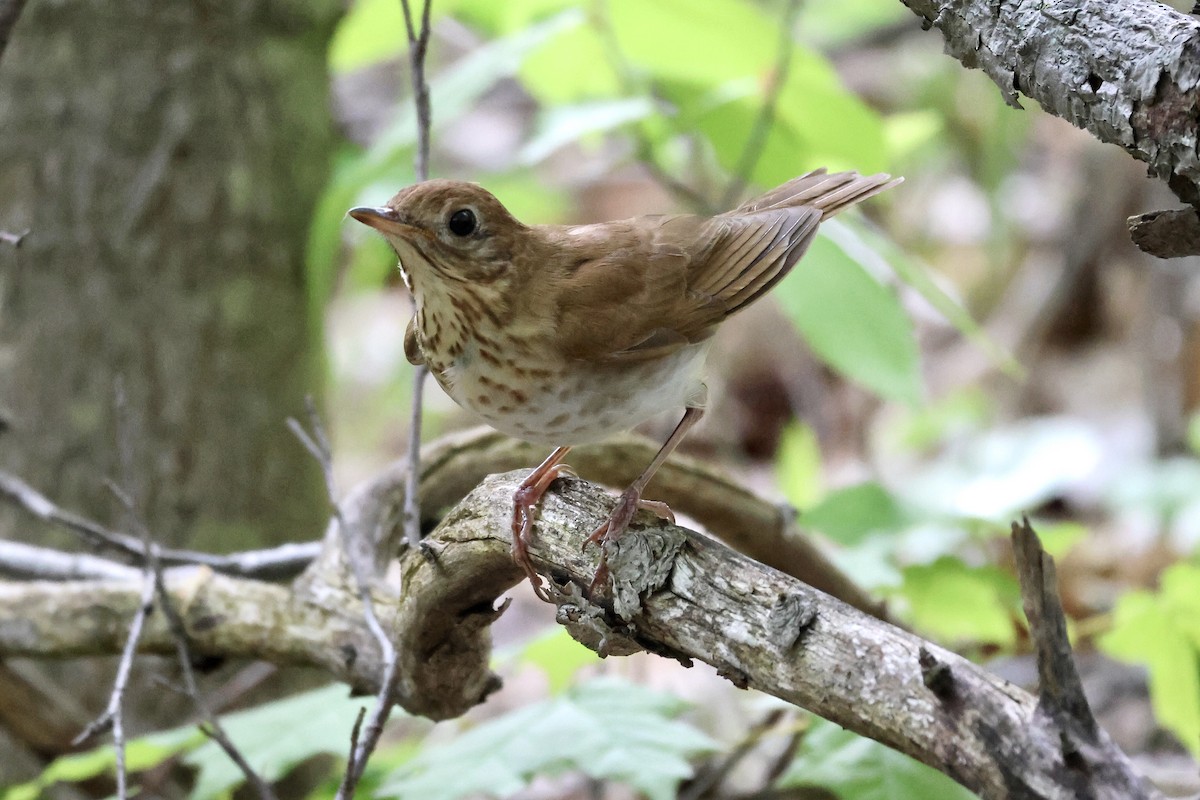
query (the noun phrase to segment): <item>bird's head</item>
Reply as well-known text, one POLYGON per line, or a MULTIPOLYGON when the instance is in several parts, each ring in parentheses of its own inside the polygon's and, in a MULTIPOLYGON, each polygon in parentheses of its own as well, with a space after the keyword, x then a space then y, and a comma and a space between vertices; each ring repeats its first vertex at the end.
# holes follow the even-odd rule
POLYGON ((348 212, 351 217, 381 232, 397 252, 407 281, 417 294, 430 290, 430 282, 440 282, 446 290, 456 283, 479 285, 505 283, 528 229, 513 217, 498 199, 478 185, 461 181, 430 180, 402 189, 383 207, 355 207, 348 212))

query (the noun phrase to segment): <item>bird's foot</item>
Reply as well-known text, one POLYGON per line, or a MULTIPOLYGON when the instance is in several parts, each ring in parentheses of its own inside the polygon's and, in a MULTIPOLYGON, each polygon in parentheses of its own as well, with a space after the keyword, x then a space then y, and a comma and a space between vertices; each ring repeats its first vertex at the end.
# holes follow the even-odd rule
POLYGON ((674 514, 665 502, 642 500, 640 490, 635 486, 630 486, 619 496, 616 506, 605 522, 598 527, 583 543, 584 550, 590 544, 600 545, 600 561, 589 588, 589 594, 594 593, 598 587, 606 582, 610 573, 607 550, 603 545, 617 540, 623 535, 639 510, 648 510, 663 520, 671 524, 675 524, 674 514))
POLYGON ((576 475, 567 465, 553 464, 543 469, 534 470, 517 489, 514 494, 514 506, 512 526, 512 554, 514 559, 528 576, 535 595, 543 601, 551 602, 551 598, 544 587, 530 557, 528 548, 532 535, 538 505, 554 480, 564 475, 576 475))

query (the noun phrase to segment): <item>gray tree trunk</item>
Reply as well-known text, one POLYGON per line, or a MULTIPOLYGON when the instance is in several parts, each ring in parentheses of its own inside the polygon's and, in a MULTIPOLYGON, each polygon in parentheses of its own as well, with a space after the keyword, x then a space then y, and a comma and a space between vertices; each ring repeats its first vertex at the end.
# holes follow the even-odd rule
MULTIPOLYGON (((131 489, 154 536, 160 542, 212 550, 240 549, 319 535, 328 505, 316 466, 285 428, 285 418, 302 410, 304 395, 321 390, 320 325, 308 296, 303 255, 310 215, 327 175, 332 143, 325 50, 341 5, 333 0, 261 0, 178 2, 87 0, 36 0, 25 7, 0 67, 0 231, 30 231, 18 248, 0 241, 0 424, 0 463, 57 500, 119 527, 127 521, 102 482, 108 476, 131 489), (124 413, 114 410, 117 382, 124 386, 124 413)), ((0 536, 14 536, 14 511, 1 509, 0 536)), ((18 528, 48 542, 49 534, 23 517, 18 528)))

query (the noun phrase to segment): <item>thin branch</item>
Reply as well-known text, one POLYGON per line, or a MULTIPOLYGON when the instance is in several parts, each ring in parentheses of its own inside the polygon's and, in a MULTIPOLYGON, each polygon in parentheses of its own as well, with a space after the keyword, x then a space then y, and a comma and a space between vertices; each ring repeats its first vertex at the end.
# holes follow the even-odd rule
POLYGON ((123 800, 128 797, 125 757, 125 740, 122 709, 124 696, 133 662, 146 620, 153 609, 155 581, 153 572, 147 569, 143 575, 143 585, 138 606, 122 651, 108 704, 100 716, 87 725, 73 741, 72 745, 79 745, 111 729, 116 760, 117 796, 123 800))
MULTIPOLYGON (((218 718, 202 699, 192 665, 191 645, 186 625, 176 609, 166 588, 161 553, 141 512, 135 492, 134 463, 134 448, 135 434, 123 379, 118 378, 115 388, 115 409, 118 432, 118 455, 124 486, 106 480, 108 488, 122 506, 128 525, 138 532, 145 557, 145 569, 153 580, 153 589, 171 632, 184 681, 184 691, 201 718, 198 728, 216 743, 230 757, 261 800, 277 800, 269 785, 252 767, 226 733, 218 718)), ((120 724, 119 718, 114 718, 114 740, 120 724)), ((124 777, 121 764, 119 781, 124 777)))
POLYGON ((2 58, 11 37, 12 32, 19 18, 25 4, 26 0, 0 0, 0 58, 2 58))
MULTIPOLYGON (((221 555, 183 549, 157 548, 158 555, 165 565, 201 565, 226 574, 265 579, 281 579, 293 577, 305 568, 320 552, 321 542, 291 543, 265 549, 221 555)), ((0 496, 37 518, 75 532, 91 545, 128 556, 141 565, 149 555, 143 542, 137 537, 113 530, 93 520, 62 508, 13 474, 0 471, 0 496)))
POLYGON ((718 796, 715 791, 737 766, 747 758, 781 721, 792 716, 785 708, 776 708, 767 713, 763 719, 753 725, 731 751, 712 762, 681 787, 677 794, 678 800, 697 800, 709 796, 718 796))
POLYGON ((793 38, 793 30, 800 7, 800 0, 787 0, 780 24, 780 37, 775 65, 768 76, 762 105, 734 170, 733 175, 719 203, 719 208, 731 208, 743 193, 758 162, 775 120, 779 98, 788 77, 795 45, 793 38))
POLYGON ((87 554, 65 553, 58 550, 30 545, 14 541, 0 540, 0 575, 17 578, 51 581, 62 581, 95 579, 128 580, 140 573, 138 569, 107 559, 87 554))
POLYGON ((362 548, 355 546, 365 543, 352 541, 355 532, 347 524, 338 496, 329 441, 312 399, 308 397, 307 406, 310 431, 293 418, 288 420, 289 427, 318 463, 322 471, 342 547, 342 552, 353 576, 356 591, 363 608, 364 621, 380 649, 383 665, 381 686, 363 732, 352 752, 336 796, 340 800, 350 800, 383 731, 384 726, 396 702, 397 653, 395 646, 376 615, 371 589, 374 575, 362 548))
MULTIPOLYGON (((428 180, 431 125, 432 114, 429 88, 426 76, 426 59, 430 34, 430 20, 432 0, 423 0, 419 28, 415 25, 410 0, 401 0, 409 46, 411 83, 417 120, 417 146, 414 166, 415 176, 418 181, 428 180)), ((421 364, 415 367, 412 381, 408 447, 407 451, 409 470, 404 501, 403 527, 409 547, 418 547, 421 540, 421 519, 418 488, 420 468, 420 458, 424 387, 428 373, 427 365, 421 364)))
POLYGON ((183 620, 174 606, 164 580, 160 562, 155 573, 156 592, 175 640, 177 655, 184 681, 184 692, 192 702, 202 720, 197 727, 218 745, 235 764, 261 800, 276 800, 276 796, 270 785, 251 765, 229 736, 218 717, 201 696, 193 667, 193 659, 189 637, 183 620))

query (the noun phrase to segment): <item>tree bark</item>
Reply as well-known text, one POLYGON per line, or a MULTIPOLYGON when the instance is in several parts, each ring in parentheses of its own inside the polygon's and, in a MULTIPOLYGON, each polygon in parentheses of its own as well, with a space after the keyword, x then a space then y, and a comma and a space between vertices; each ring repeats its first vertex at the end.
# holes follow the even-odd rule
POLYGON ((331 0, 246 1, 211 8, 205 3, 122 3, 46 0, 27 7, 0 71, 0 228, 31 231, 18 248, 0 247, 0 348, 4 353, 0 399, 7 428, 1 460, 10 468, 83 512, 104 520, 120 510, 102 484, 105 476, 128 486, 158 541, 218 550, 273 543, 322 519, 324 503, 318 471, 297 446, 283 423, 320 384, 319 323, 309 312, 303 260, 309 216, 326 177, 331 145, 324 52, 337 5, 331 0), (125 412, 114 409, 114 385, 124 383, 125 412), (128 445, 131 476, 123 475, 120 450, 128 445))
MULTIPOLYGON (((0 462, 89 516, 129 528, 124 509, 104 486, 108 477, 124 488, 157 541, 216 551, 271 544, 322 524, 327 507, 319 471, 286 430, 285 417, 302 411, 304 395, 321 391, 320 323, 306 290, 304 255, 310 213, 326 179, 332 146, 325 47, 342 4, 330 0, 250 0, 178 3, 39 0, 23 9, 0 67, 0 231, 29 233, 0 242, 0 462)), ((65 542, 46 525, 22 523, 0 510, 0 537, 65 542)), ((87 680, 106 692, 102 677, 87 680)))
MULTIPOLYGON (((1160 3, 1147 0, 1046 0, 1042 2, 998 2, 994 0, 900 0, 922 18, 922 25, 939 29, 946 41, 946 52, 970 68, 982 69, 995 83, 1008 103, 1019 108, 1018 92, 1035 100, 1044 110, 1094 134, 1100 141, 1115 144, 1148 165, 1150 174, 1165 181, 1183 202, 1200 208, 1200 158, 1196 147, 1200 118, 1200 21, 1160 3)), ((1153 240, 1144 235, 1134 241, 1154 255, 1197 254, 1200 249, 1189 247, 1181 254, 1177 245, 1156 252, 1153 240)), ((1191 213, 1174 221, 1189 226, 1185 237, 1200 243, 1200 219, 1191 213)))

